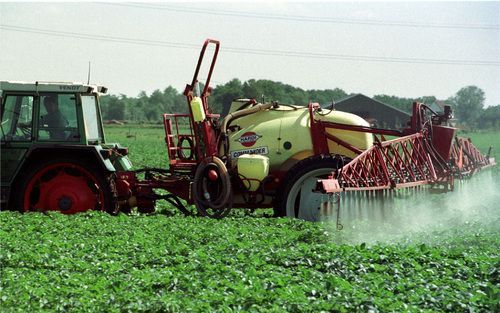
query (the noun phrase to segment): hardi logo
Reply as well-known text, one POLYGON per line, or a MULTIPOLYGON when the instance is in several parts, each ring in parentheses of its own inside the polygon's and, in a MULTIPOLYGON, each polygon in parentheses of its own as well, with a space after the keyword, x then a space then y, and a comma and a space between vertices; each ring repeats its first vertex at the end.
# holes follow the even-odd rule
POLYGON ((240 138, 236 140, 244 146, 246 147, 250 147, 254 145, 258 139, 262 137, 262 136, 257 134, 253 132, 245 132, 240 138))

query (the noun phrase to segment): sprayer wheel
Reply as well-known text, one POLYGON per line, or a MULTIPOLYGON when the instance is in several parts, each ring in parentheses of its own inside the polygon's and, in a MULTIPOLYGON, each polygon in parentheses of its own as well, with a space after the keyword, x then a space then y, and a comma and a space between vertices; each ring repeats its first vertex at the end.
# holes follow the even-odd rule
POLYGON ((232 191, 230 177, 226 167, 223 161, 217 157, 214 156, 205 158, 198 166, 194 177, 193 190, 193 196, 195 205, 200 215, 213 218, 222 218, 228 215, 232 207, 232 191))
POLYGON ((302 160, 293 166, 288 172, 283 181, 284 182, 280 187, 277 193, 278 196, 275 203, 275 209, 276 215, 297 218, 312 221, 318 221, 325 215, 330 214, 324 210, 328 209, 325 206, 327 199, 325 195, 313 192, 318 179, 327 178, 332 172, 346 164, 349 160, 337 156, 325 155, 317 155, 302 160))

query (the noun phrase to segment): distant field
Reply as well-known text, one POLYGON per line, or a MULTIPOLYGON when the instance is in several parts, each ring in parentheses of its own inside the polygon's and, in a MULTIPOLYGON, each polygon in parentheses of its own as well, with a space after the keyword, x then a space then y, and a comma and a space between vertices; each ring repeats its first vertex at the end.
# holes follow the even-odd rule
MULTIPOLYGON (((341 231, 335 230, 335 221, 313 223, 285 218, 266 218, 257 213, 246 215, 238 211, 221 220, 185 217, 163 204, 156 215, 120 215, 115 217, 98 212, 67 216, 55 214, 0 212, 0 312, 9 312, 321 312, 499 312, 500 212, 499 180, 498 172, 492 171, 459 185, 456 191, 445 195, 427 195, 414 199, 401 196, 395 201, 403 206, 391 217, 385 216, 355 222, 343 221, 345 228, 341 231)), ((131 159, 137 169, 146 166, 167 167, 163 128, 158 127, 114 126, 106 128, 108 141, 115 141, 129 147, 131 159)), ((484 152, 490 144, 498 145, 498 133, 468 134, 484 152)))
POLYGON ((492 156, 496 158, 497 163, 500 163, 500 131, 491 131, 487 132, 475 132, 459 133, 459 136, 467 138, 471 138, 473 144, 485 154, 487 153, 490 146, 492 146, 492 156))
POLYGON ((144 167, 155 167, 168 168, 168 159, 165 141, 165 135, 163 127, 160 125, 156 125, 140 126, 135 125, 131 126, 109 126, 105 127, 106 140, 109 142, 117 142, 124 146, 129 148, 129 157, 132 161, 134 166, 136 169, 144 167))

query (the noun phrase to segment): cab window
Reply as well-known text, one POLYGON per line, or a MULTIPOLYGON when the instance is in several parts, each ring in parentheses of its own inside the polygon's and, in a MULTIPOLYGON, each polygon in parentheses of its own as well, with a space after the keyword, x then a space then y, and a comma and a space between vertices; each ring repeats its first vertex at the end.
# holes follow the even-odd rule
POLYGON ((98 141, 102 141, 103 139, 100 122, 98 114, 97 100, 95 95, 82 95, 81 100, 82 98, 82 104, 84 119, 86 136, 87 140, 98 141))
POLYGON ((4 104, 2 107, 1 118, 1 141, 31 141, 33 125, 33 101, 34 97, 31 95, 5 95, 4 104))
POLYGON ((43 141, 79 141, 80 137, 78 125, 76 105, 76 96, 72 94, 44 93, 40 97, 39 123, 38 140, 43 141))

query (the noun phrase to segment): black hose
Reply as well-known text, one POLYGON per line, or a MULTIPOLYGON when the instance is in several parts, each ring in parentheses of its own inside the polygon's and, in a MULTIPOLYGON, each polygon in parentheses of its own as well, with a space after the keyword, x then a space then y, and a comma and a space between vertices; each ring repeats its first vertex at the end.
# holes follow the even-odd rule
POLYGON ((226 207, 231 203, 232 191, 230 177, 226 167, 222 160, 214 156, 212 157, 208 157, 199 164, 194 177, 193 192, 198 209, 205 210, 209 208, 216 209, 222 209, 226 207), (209 197, 205 197, 206 194, 210 195, 209 189, 209 185, 214 189, 214 181, 210 184, 206 168, 213 167, 217 169, 217 174, 219 175, 217 188, 221 188, 217 192, 216 199, 213 200, 209 197))
POLYGON ((177 196, 173 194, 163 195, 157 195, 156 193, 155 198, 158 200, 164 200, 171 204, 181 211, 184 215, 189 216, 195 215, 187 209, 177 196))

